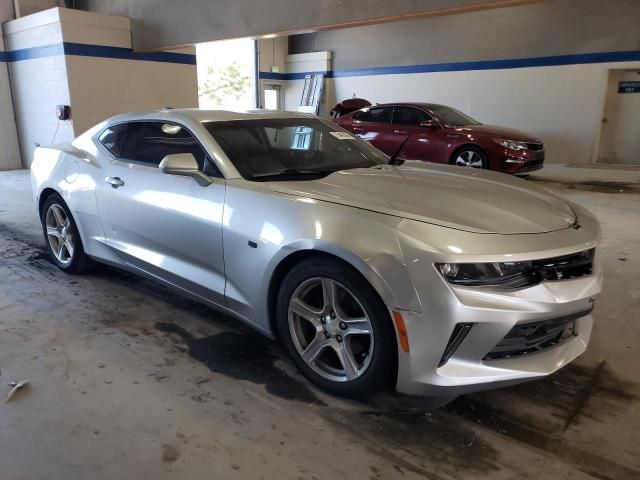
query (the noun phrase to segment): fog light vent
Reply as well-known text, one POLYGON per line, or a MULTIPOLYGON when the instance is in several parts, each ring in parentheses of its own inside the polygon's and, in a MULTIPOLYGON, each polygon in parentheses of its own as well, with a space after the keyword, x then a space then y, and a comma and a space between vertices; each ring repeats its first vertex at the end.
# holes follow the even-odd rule
POLYGON ((453 332, 446 347, 443 355, 438 365, 440 367, 447 363, 447 362, 455 352, 458 348, 471 329, 473 325, 472 323, 458 323, 454 328, 453 332))

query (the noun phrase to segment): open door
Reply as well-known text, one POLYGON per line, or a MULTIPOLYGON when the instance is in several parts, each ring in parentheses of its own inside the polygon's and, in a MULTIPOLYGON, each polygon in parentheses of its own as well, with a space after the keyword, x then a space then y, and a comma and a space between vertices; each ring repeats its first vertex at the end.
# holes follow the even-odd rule
POLYGON ((271 81, 263 81, 261 83, 261 107, 267 110, 283 110, 282 92, 283 86, 281 82, 271 81))
POLYGON ((631 164, 640 165, 640 70, 610 70, 607 88, 598 155, 598 163, 631 164))

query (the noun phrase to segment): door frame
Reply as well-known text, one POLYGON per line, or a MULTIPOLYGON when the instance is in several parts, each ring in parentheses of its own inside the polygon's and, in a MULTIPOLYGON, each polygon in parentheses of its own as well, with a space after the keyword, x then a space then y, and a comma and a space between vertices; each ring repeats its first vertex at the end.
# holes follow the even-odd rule
POLYGON ((608 67, 604 69, 601 79, 601 90, 599 115, 596 120, 597 123, 594 130, 596 133, 593 143, 591 158, 589 163, 596 165, 614 165, 616 164, 603 163, 597 162, 600 155, 601 141, 603 130, 603 125, 602 120, 604 117, 606 109, 606 102, 608 94, 608 88, 610 76, 612 71, 640 70, 640 62, 632 62, 632 65, 628 65, 616 67, 608 67))
POLYGON ((601 143, 601 139, 603 131, 603 125, 602 121, 605 114, 607 94, 608 92, 608 87, 611 70, 616 70, 611 68, 605 68, 601 78, 601 89, 599 115, 596 120, 597 122, 595 130, 597 134, 594 139, 591 158, 589 164, 599 164, 598 160, 600 152, 601 143))
POLYGON ((259 107, 264 110, 265 100, 265 90, 272 86, 278 87, 280 93, 278 100, 278 111, 284 111, 284 92, 285 82, 281 80, 261 79, 259 83, 259 107))

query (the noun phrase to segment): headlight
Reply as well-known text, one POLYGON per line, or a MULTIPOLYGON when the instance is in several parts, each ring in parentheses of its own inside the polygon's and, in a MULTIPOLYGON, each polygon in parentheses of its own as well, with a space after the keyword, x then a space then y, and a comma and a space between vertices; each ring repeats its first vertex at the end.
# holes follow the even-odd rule
POLYGON ((508 149, 517 151, 522 150, 527 150, 528 147, 526 142, 515 141, 502 139, 493 139, 494 142, 508 149))
POLYGON ((518 288, 535 284, 540 282, 539 274, 535 272, 531 262, 506 262, 502 263, 439 263, 435 266, 447 281, 455 284, 469 286, 498 286, 504 288, 518 288))

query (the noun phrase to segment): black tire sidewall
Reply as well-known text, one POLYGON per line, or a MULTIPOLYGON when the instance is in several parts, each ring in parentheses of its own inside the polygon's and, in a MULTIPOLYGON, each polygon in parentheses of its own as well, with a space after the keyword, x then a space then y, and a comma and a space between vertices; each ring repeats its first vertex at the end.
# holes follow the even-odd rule
MULTIPOLYGON (((466 151, 472 151, 476 153, 481 157, 482 163, 482 169, 487 169, 489 168, 487 156, 481 148, 473 146, 465 146, 467 147, 462 147, 455 151, 450 160, 450 164, 456 166, 455 162, 458 156, 462 153, 466 151)), ((469 167, 463 167, 466 168, 471 168, 469 167)))
POLYGON ((53 193, 48 196, 43 205, 40 215, 44 238, 46 248, 53 262, 61 269, 70 273, 79 273, 85 270, 88 264, 88 258, 84 252, 82 243, 75 220, 68 207, 60 195, 53 193), (46 215, 51 205, 58 204, 65 212, 69 220, 72 234, 74 238, 74 251, 71 262, 67 264, 61 263, 56 257, 50 246, 46 228, 46 215))
POLYGON ((334 259, 318 257, 306 260, 292 268, 283 280, 278 293, 276 310, 278 334, 297 366, 310 381, 326 391, 340 396, 355 397, 363 397, 381 390, 390 385, 397 364, 396 337, 387 308, 371 285, 358 271, 348 265, 334 259), (374 335, 374 342, 373 356, 366 372, 357 379, 349 382, 336 382, 323 378, 304 362, 297 351, 290 334, 288 320, 288 304, 295 290, 303 281, 315 277, 326 277, 341 283, 355 295, 363 306, 372 324, 374 335))

